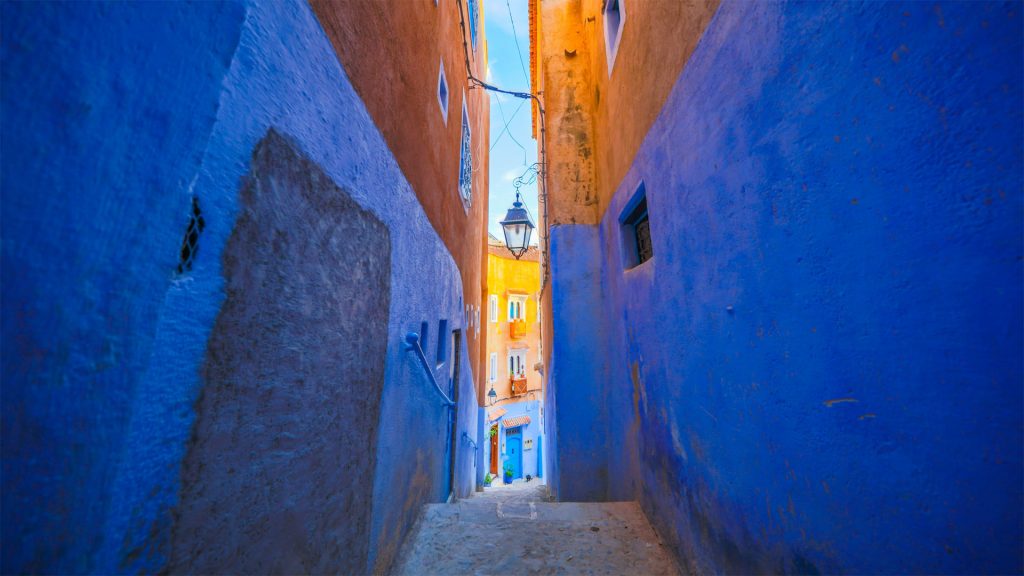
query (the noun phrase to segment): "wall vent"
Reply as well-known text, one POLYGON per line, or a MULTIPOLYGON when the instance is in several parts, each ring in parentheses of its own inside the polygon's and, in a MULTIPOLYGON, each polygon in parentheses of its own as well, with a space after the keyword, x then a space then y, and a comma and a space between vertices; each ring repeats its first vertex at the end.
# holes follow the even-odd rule
POLYGON ((199 248, 198 242, 201 234, 205 227, 205 223, 199 206, 197 197, 193 196, 191 200, 191 213, 189 223, 182 241, 177 269, 179 275, 183 274, 191 270, 199 248))

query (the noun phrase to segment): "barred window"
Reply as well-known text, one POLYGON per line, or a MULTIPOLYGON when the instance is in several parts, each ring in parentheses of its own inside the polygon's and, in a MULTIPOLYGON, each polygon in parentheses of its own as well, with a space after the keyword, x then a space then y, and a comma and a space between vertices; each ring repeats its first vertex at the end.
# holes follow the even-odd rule
POLYGON ((464 203, 468 207, 472 200, 472 172, 471 133, 468 114, 464 98, 463 105, 463 121, 460 160, 459 181, 458 185, 460 194, 464 203))
POLYGON ((651 235, 645 186, 642 181, 620 217, 622 232, 622 239, 624 266, 627 269, 640 265, 649 260, 653 257, 653 245, 651 235))

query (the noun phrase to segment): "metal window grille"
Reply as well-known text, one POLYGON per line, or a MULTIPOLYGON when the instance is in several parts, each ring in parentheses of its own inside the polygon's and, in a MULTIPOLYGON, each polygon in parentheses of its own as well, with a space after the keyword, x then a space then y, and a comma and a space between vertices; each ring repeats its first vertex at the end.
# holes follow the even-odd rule
POLYGON ((634 225, 637 251, 638 265, 652 258, 653 252, 650 234, 649 220, 646 212, 639 221, 634 225))
POLYGON ((653 257, 653 249, 644 184, 640 183, 634 200, 629 204, 634 205, 622 220, 624 238, 628 238, 625 249, 629 255, 625 264, 629 268, 642 264, 653 257))
POLYGON ((468 0, 467 4, 469 15, 469 22, 471 41, 473 50, 475 51, 477 47, 477 4, 476 0, 468 0))
POLYGON ((198 251, 198 242, 200 235, 206 226, 196 197, 192 197, 191 203, 192 207, 189 223, 182 241, 177 269, 179 275, 191 270, 198 251))
POLYGON ((472 169, 471 136, 468 120, 468 116, 464 109, 460 158, 459 187, 460 194, 465 203, 470 203, 472 196, 472 169))

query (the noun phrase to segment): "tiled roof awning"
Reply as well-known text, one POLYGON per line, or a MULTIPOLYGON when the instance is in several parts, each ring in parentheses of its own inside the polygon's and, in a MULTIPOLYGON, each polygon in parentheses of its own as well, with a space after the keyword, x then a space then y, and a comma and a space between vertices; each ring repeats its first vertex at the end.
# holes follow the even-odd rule
POLYGON ((529 424, 531 420, 529 416, 525 415, 506 419, 502 421, 503 427, 507 429, 512 428, 523 426, 529 424))
POLYGON ((497 420, 506 414, 507 410, 503 408, 498 408, 489 412, 488 419, 489 422, 493 422, 497 420))

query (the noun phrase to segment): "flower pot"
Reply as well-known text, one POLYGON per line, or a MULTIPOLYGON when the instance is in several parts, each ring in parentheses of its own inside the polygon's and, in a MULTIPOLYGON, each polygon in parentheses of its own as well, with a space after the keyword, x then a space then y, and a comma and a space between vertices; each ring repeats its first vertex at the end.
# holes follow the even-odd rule
POLYGON ((505 474, 504 477, 504 483, 507 484, 511 484, 513 479, 511 474, 505 474))

